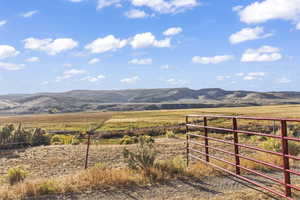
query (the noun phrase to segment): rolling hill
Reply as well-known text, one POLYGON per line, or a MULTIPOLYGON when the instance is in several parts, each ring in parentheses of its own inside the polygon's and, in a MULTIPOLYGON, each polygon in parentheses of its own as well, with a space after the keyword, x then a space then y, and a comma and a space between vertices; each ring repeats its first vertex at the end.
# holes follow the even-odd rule
POLYGON ((60 112, 72 112, 94 110, 140 110, 163 109, 197 108, 210 107, 262 105, 283 104, 300 104, 300 92, 266 92, 244 91, 228 91, 218 88, 214 88, 195 90, 187 88, 168 88, 166 89, 143 89, 121 90, 77 90, 59 93, 46 93, 24 94, 20 94, 0 95, 0 114, 4 115, 15 114, 21 114, 44 113, 54 109, 60 112))

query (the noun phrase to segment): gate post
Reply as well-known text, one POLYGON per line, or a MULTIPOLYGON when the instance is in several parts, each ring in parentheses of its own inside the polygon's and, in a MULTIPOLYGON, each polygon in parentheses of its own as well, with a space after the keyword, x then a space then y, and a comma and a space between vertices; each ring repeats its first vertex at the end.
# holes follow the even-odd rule
POLYGON ((234 130, 233 134, 234 132, 234 148, 235 158, 236 170, 236 174, 240 175, 240 166, 239 168, 240 162, 239 152, 238 139, 237 124, 237 120, 234 116, 234 118, 232 118, 232 129, 234 130))
POLYGON ((290 172, 286 171, 290 169, 289 162, 289 158, 285 156, 289 154, 288 147, 288 140, 284 137, 287 137, 287 125, 286 120, 281 120, 281 127, 282 149, 283 162, 284 174, 285 192, 286 197, 291 197, 291 188, 286 184, 291 184, 290 177, 290 172))
POLYGON ((206 161, 209 162, 209 149, 208 144, 209 146, 208 141, 208 137, 207 139, 208 135, 208 129, 205 127, 208 125, 207 122, 207 117, 205 117, 203 118, 204 124, 205 128, 204 126, 205 141, 205 149, 206 157, 206 161))
POLYGON ((189 124, 188 116, 186 116, 186 164, 188 168, 189 164, 189 138, 188 131, 189 133, 188 122, 189 124))

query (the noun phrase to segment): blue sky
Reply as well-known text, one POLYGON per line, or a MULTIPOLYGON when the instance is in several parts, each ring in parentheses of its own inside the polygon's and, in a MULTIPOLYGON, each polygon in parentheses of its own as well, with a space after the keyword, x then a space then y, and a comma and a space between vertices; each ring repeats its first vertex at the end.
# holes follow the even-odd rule
POLYGON ((65 91, 79 89, 112 89, 190 87, 194 89, 218 87, 230 90, 247 90, 268 91, 289 90, 300 91, 300 38, 300 0, 245 0, 241 1, 231 0, 222 1, 218 0, 50 0, 0 0, 0 94, 65 91))

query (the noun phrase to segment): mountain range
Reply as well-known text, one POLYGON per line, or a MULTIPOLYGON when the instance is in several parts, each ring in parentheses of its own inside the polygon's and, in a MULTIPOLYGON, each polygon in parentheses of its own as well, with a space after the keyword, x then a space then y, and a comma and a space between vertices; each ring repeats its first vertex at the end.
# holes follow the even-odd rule
POLYGON ((79 90, 57 93, 14 94, 4 95, 0 95, 0 115, 29 114, 51 112, 72 112, 98 110, 107 110, 111 111, 122 110, 145 110, 168 109, 195 108, 223 107, 265 105, 284 104, 300 104, 300 92, 284 91, 286 92, 268 92, 242 91, 228 91, 218 88, 212 88, 195 90, 187 88, 168 88, 164 89, 142 89, 120 90, 79 90))

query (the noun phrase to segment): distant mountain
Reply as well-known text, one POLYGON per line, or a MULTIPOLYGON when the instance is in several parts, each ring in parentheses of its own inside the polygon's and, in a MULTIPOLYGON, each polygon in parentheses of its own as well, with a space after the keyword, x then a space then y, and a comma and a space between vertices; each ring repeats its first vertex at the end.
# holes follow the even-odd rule
POLYGON ((122 90, 77 90, 59 93, 16 94, 8 95, 0 95, 0 114, 4 115, 11 114, 28 114, 32 113, 59 112, 70 112, 94 110, 134 110, 167 109, 194 108, 210 107, 233 106, 261 105, 280 104, 300 104, 300 92, 266 92, 244 91, 228 91, 218 88, 214 88, 195 90, 187 88, 170 88, 166 89, 144 89, 122 90))

